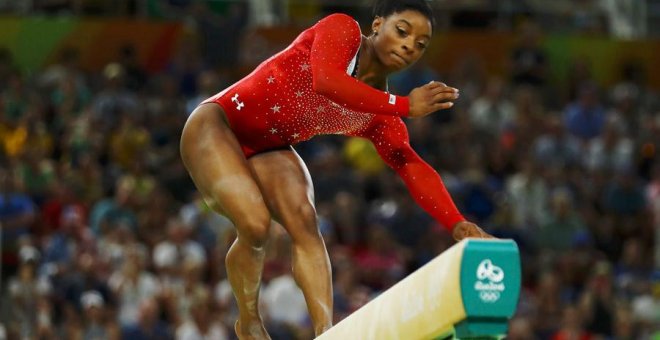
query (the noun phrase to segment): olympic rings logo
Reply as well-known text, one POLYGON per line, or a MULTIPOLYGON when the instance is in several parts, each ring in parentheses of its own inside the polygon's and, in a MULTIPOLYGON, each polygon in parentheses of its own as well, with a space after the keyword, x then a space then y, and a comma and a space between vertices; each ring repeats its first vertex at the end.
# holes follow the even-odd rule
POLYGON ((479 265, 477 269, 477 278, 480 280, 488 279, 495 283, 501 282, 504 278, 504 274, 503 270, 499 267, 495 266, 490 259, 484 259, 479 265))
POLYGON ((480 299, 485 302, 488 303, 493 303, 500 299, 500 293, 496 291, 481 291, 479 294, 480 299))

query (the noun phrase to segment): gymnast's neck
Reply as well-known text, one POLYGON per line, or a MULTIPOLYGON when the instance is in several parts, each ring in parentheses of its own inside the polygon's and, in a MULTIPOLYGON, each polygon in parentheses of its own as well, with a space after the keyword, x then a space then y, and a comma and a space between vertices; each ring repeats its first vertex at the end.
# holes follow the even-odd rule
POLYGON ((362 38, 362 43, 360 47, 357 78, 361 81, 375 88, 385 91, 387 90, 387 79, 390 73, 382 63, 378 59, 373 43, 373 35, 368 37, 364 36, 362 38))

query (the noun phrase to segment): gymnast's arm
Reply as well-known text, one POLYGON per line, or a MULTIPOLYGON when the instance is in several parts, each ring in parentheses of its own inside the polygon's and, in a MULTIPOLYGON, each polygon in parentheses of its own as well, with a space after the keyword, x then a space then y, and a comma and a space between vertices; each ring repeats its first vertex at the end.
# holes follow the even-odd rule
POLYGON ((360 136, 368 139, 373 143, 382 159, 397 173, 404 182, 414 200, 428 213, 445 227, 453 232, 454 239, 458 240, 468 237, 477 237, 486 238, 491 237, 475 224, 468 222, 458 210, 437 172, 428 164, 411 148, 406 127, 399 117, 384 117, 380 119, 374 119, 375 123, 360 136))

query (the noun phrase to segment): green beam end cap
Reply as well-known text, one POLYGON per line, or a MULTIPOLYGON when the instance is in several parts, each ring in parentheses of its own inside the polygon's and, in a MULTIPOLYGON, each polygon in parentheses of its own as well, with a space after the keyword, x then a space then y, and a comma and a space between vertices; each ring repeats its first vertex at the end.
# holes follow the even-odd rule
POLYGON ((487 337, 496 337, 506 332, 508 320, 514 315, 520 294, 521 282, 521 271, 519 251, 516 243, 511 240, 495 240, 469 239, 466 244, 462 260, 460 274, 460 283, 462 296, 467 319, 465 325, 456 327, 456 334, 457 338, 487 337), (464 337, 460 333, 466 333, 464 337))

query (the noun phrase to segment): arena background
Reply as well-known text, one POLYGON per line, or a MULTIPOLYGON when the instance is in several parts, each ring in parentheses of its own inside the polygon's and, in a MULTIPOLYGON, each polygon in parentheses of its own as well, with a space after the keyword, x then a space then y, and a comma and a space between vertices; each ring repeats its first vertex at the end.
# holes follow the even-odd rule
MULTIPOLYGON (((236 308, 225 276, 224 255, 234 236, 230 222, 209 212, 196 193, 178 157, 178 139, 187 115, 200 101, 239 79, 325 14, 340 12, 351 14, 367 29, 370 23, 369 1, 323 0, 238 1, 148 0, 0 0, 0 228, 2 254, 0 284, 0 339, 140 338, 148 333, 167 338, 187 338, 207 328, 211 338, 232 339, 236 308)), ((461 211, 491 234, 518 241, 523 267, 523 286, 517 314, 510 324, 510 339, 568 339, 571 333, 582 339, 660 339, 660 165, 660 0, 619 0, 539 1, 435 0, 438 28, 425 58, 413 68, 390 79, 393 92, 406 95, 413 87, 435 78, 461 90, 461 98, 452 109, 421 119, 407 120, 413 147, 439 171, 461 211)), ((314 181, 320 227, 329 248, 334 274, 335 317, 338 321, 454 243, 449 235, 414 204, 399 179, 383 165, 373 149, 362 140, 323 136, 295 147, 308 164, 314 181)), ((313 337, 304 302, 291 277, 287 235, 275 224, 261 292, 263 311, 272 339, 308 339, 313 337)))

